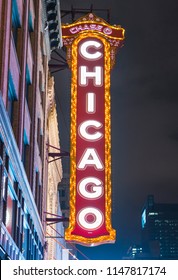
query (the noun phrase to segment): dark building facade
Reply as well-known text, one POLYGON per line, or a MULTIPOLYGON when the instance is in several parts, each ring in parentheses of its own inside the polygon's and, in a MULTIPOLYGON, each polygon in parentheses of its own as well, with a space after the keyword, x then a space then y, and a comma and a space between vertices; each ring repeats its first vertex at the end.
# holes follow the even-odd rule
POLYGON ((147 257, 155 259, 178 259, 178 204, 156 203, 154 201, 154 195, 149 195, 146 202, 142 212, 142 244, 143 250, 147 255, 147 257))

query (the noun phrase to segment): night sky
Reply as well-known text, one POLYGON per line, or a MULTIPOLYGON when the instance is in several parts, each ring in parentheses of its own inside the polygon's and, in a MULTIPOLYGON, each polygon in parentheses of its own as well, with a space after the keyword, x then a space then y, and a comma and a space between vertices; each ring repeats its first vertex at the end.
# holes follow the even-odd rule
MULTIPOLYGON (((88 248, 80 246, 80 250, 90 259, 120 259, 131 245, 140 243, 141 215, 142 208, 148 194, 154 194, 156 202, 169 203, 178 203, 178 17, 178 0, 163 1, 159 0, 126 0, 122 1, 114 0, 77 1, 67 0, 61 0, 61 9, 71 9, 71 4, 75 8, 84 8, 89 9, 92 3, 94 9, 105 8, 110 10, 110 24, 119 24, 126 30, 124 47, 117 53, 116 64, 112 71, 111 78, 112 131, 112 194, 113 198, 112 223, 117 232, 117 239, 115 245, 104 245, 93 248, 88 248)), ((70 70, 64 70, 55 74, 55 81, 56 99, 58 108, 61 145, 62 150, 69 151, 70 111, 70 70)), ((63 162, 63 168, 65 173, 69 172, 69 164, 66 158, 63 162)), ((93 12, 105 19, 106 14, 93 12)), ((63 18, 63 22, 68 22, 67 18, 63 18)), ((78 253, 78 259, 83 258, 78 253)), ((62 50, 61 54, 66 55, 62 50)))

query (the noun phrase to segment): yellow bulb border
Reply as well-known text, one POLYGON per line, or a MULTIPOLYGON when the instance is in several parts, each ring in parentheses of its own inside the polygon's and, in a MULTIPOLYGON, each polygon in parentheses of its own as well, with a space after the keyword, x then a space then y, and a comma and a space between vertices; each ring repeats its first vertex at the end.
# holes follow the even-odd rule
POLYGON ((98 32, 92 31, 88 31, 81 34, 73 41, 72 46, 72 55, 71 68, 72 72, 71 91, 71 127, 70 146, 71 144, 70 153, 70 209, 69 226, 65 232, 65 239, 69 241, 76 242, 86 246, 93 246, 106 243, 114 243, 116 236, 116 231, 112 228, 111 223, 111 162, 111 118, 110 111, 111 107, 110 100, 110 80, 111 62, 110 55, 111 47, 108 41, 104 37, 99 35, 98 32), (104 212, 106 230, 108 231, 108 235, 105 235, 94 238, 87 238, 80 236, 71 234, 74 229, 76 224, 75 216, 76 218, 76 210, 75 206, 76 202, 76 137, 77 125, 76 121, 77 111, 77 48, 79 41, 87 37, 91 37, 96 38, 102 41, 104 45, 105 51, 104 63, 105 75, 105 214, 104 212))

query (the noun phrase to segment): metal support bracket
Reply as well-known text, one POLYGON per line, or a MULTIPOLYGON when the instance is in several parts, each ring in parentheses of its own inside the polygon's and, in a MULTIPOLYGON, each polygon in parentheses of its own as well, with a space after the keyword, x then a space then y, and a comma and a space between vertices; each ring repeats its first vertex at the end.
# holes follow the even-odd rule
POLYGON ((50 160, 47 159, 48 163, 50 163, 57 160, 62 158, 64 157, 68 157, 70 156, 69 152, 63 151, 59 148, 56 147, 49 144, 45 144, 48 146, 46 147, 50 147, 54 149, 60 151, 58 152, 48 152, 48 157, 52 157, 54 159, 50 160))

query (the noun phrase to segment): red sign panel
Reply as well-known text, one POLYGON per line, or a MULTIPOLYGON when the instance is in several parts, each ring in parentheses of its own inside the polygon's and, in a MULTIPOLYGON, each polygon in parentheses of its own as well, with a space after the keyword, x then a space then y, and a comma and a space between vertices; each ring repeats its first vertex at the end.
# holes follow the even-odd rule
MULTIPOLYGON (((115 231, 111 225, 111 157, 110 153, 111 147, 110 131, 111 127, 110 122, 110 72, 112 64, 113 51, 113 47, 106 37, 101 36, 100 32, 91 30, 81 30, 81 34, 78 34, 69 45, 66 39, 65 28, 64 29, 64 44, 68 46, 68 56, 72 72, 71 101, 71 163, 70 186, 70 221, 69 226, 65 233, 65 239, 88 246, 91 246, 115 241, 115 231)), ((76 26, 72 24, 72 29, 76 26)))

